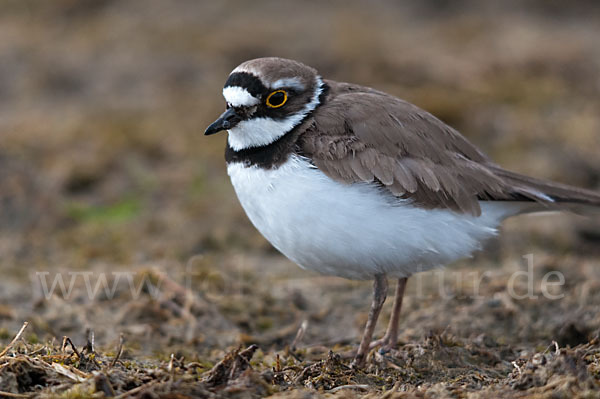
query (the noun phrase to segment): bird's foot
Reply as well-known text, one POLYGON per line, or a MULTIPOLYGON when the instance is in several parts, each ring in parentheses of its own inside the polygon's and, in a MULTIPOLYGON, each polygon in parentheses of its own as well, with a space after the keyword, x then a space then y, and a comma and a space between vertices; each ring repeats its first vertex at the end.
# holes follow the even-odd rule
POLYGON ((379 348, 379 352, 383 354, 388 352, 397 347, 397 341, 386 335, 382 338, 371 342, 369 346, 370 351, 371 350, 377 348, 379 348))
POLYGON ((364 367, 368 356, 370 351, 374 349, 379 348, 378 352, 381 354, 385 354, 397 348, 397 340, 394 340, 389 337, 385 336, 382 338, 371 342, 369 346, 369 352, 363 355, 359 354, 356 355, 350 366, 353 369, 360 369, 364 367))
POLYGON ((357 354, 354 358, 350 365, 351 370, 356 370, 361 369, 365 366, 366 356, 357 354))

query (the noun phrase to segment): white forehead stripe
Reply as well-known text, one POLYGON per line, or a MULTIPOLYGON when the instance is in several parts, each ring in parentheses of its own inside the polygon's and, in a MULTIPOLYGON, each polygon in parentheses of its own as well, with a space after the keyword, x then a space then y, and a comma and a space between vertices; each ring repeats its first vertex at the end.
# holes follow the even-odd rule
POLYGON ((305 90, 306 88, 299 78, 296 77, 284 78, 279 79, 271 83, 261 78, 261 71, 248 65, 240 65, 233 70, 232 73, 248 73, 258 78, 265 86, 269 87, 274 90, 279 88, 288 87, 293 88, 299 91, 305 90))
POLYGON ((295 89, 299 91, 301 91, 305 89, 304 85, 301 83, 300 79, 293 77, 291 78, 283 78, 276 81, 271 85, 272 88, 277 89, 284 87, 287 87, 295 89))
POLYGON ((228 86, 223 89, 223 95, 227 103, 234 107, 246 106, 247 107, 257 105, 260 101, 259 99, 253 96, 245 89, 241 87, 237 86, 228 86))

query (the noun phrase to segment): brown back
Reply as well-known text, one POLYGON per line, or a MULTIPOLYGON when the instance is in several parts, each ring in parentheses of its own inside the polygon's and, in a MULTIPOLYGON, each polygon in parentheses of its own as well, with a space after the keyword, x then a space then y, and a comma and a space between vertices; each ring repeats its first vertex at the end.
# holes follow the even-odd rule
POLYGON ((411 199, 420 206, 428 208, 447 208, 464 213, 480 216, 479 200, 510 201, 535 201, 546 206, 555 206, 561 203, 576 203, 600 205, 600 195, 594 192, 531 178, 504 170, 493 162, 458 132, 427 112, 414 105, 392 96, 369 88, 327 80, 330 89, 323 105, 315 110, 312 122, 300 136, 298 143, 301 151, 312 159, 314 164, 332 179, 347 183, 374 181, 381 184, 397 197, 411 199))

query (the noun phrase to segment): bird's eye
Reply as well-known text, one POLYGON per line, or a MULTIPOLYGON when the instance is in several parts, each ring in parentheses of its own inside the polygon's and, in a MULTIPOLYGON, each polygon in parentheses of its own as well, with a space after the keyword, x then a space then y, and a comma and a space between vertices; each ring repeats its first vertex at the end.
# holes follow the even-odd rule
POLYGON ((266 105, 271 108, 278 108, 282 106, 286 103, 287 99, 287 95, 286 91, 282 90, 277 90, 271 93, 270 93, 266 100, 266 105))

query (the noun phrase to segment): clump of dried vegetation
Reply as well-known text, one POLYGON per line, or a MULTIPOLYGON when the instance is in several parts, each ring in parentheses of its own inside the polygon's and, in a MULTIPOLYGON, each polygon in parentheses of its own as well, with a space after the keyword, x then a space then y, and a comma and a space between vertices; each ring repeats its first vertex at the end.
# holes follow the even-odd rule
POLYGON ((600 387, 600 342, 598 338, 574 348, 560 348, 555 341, 545 350, 531 354, 504 353, 504 359, 484 344, 468 342, 446 334, 430 335, 422 342, 407 343, 387 354, 373 351, 365 368, 357 370, 349 366, 349 360, 331 351, 327 354, 288 349, 275 353, 275 361, 268 361, 257 345, 231 350, 213 365, 210 360, 190 361, 172 354, 166 361, 144 361, 123 355, 123 338, 114 352, 106 352, 95 348, 93 332, 88 332, 87 343, 79 350, 69 337, 63 337, 62 343, 31 344, 22 338, 27 322, 0 355, 0 397, 24 398, 37 397, 111 397, 115 398, 136 397, 192 397, 215 398, 286 397, 369 395, 391 398, 462 397, 477 392, 477 397, 550 397, 554 398, 597 397, 600 387), (515 358, 511 363, 505 358, 515 358))

